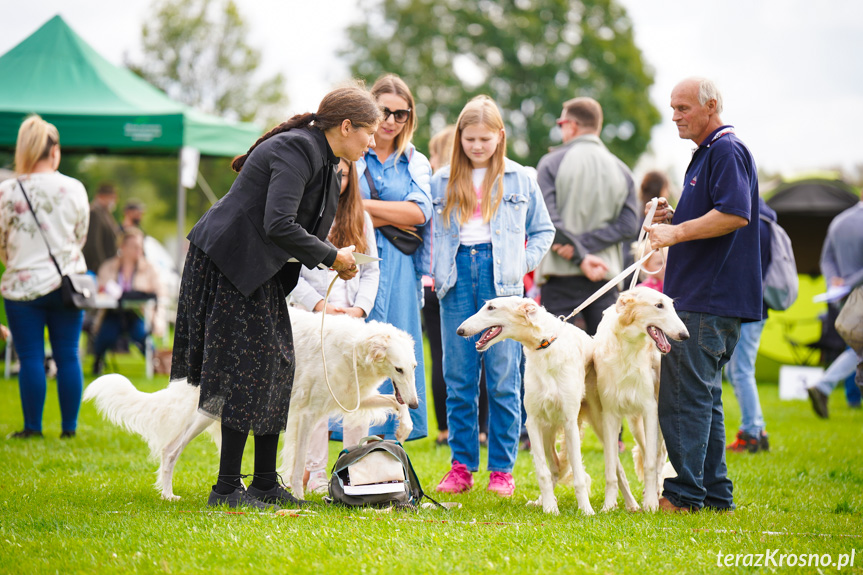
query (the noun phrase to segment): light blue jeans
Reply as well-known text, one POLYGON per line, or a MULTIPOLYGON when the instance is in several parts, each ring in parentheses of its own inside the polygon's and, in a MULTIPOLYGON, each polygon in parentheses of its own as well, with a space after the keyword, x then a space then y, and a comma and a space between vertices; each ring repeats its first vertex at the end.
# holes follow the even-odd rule
POLYGON ((491 243, 472 246, 460 246, 456 255, 457 281, 440 301, 441 315, 444 378, 447 390, 446 404, 452 460, 464 464, 472 472, 478 471, 480 451, 478 415, 480 371, 484 362, 488 399, 488 471, 511 472, 516 460, 521 423, 521 383, 520 366, 522 351, 520 343, 507 339, 495 344, 484 352, 483 361, 475 347, 480 335, 464 338, 457 335, 456 331, 460 324, 473 315, 489 300, 496 297, 493 278, 491 243))
POLYGON ((828 396, 833 391, 840 381, 843 381, 850 376, 855 374, 857 365, 859 361, 857 354, 852 348, 847 348, 844 352, 837 357, 814 386, 828 396))
POLYGON ((741 411, 741 421, 740 430, 754 437, 759 437, 765 426, 759 399, 755 376, 755 363, 761 336, 766 320, 756 322, 750 322, 742 324, 740 330, 740 337, 733 354, 725 369, 727 379, 731 383, 741 411))

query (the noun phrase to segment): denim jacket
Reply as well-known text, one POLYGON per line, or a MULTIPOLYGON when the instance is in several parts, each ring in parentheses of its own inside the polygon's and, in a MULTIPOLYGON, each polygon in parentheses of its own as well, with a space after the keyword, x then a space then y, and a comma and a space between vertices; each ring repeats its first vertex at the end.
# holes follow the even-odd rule
MULTIPOLYGON (((503 180, 503 196, 498 208, 490 222, 492 243, 494 285, 497 296, 523 295, 523 276, 535 268, 552 244, 555 232, 535 176, 514 161, 505 158, 505 170, 503 180)), ((433 176, 431 184, 433 210, 432 219, 433 243, 432 272, 438 297, 442 299, 457 280, 455 259, 460 243, 459 235, 460 225, 455 212, 451 215, 448 228, 443 220, 450 169, 446 166, 433 176)), ((497 182, 494 187, 494 194, 497 189, 497 182)))

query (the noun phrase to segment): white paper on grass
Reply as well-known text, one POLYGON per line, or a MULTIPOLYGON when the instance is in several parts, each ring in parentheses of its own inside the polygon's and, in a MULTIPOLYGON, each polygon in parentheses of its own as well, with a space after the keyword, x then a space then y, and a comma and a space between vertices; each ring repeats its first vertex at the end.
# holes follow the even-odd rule
MULTIPOLYGON (((357 265, 362 265, 373 262, 377 261, 381 261, 381 258, 376 257, 367 255, 363 253, 356 252, 353 254, 356 261, 357 265)), ((289 258, 288 262, 295 263, 299 263, 299 260, 296 258, 289 258)), ((324 269, 328 267, 323 264, 318 264, 317 268, 324 269)))

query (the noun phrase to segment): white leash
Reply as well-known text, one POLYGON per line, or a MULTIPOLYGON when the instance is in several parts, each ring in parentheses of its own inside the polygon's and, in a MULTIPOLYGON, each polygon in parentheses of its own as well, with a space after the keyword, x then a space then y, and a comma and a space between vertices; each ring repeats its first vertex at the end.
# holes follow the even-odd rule
MULTIPOLYGON (((658 205, 658 198, 656 197, 651 199, 651 205, 646 216, 643 224, 641 228, 637 242, 638 250, 638 258, 642 257, 646 248, 649 244, 646 231, 644 226, 652 225, 653 218, 658 205)), ((650 255, 655 251, 659 251, 662 255, 662 263, 658 269, 654 271, 650 271, 642 268, 635 273, 632 278, 629 289, 633 289, 638 282, 639 276, 638 271, 643 271, 649 275, 655 275, 661 272, 665 266, 665 256, 663 250, 651 250, 650 255)))
POLYGON ((352 351, 353 357, 353 363, 357 397, 356 406, 352 409, 346 408, 339 400, 334 393, 328 378, 327 367, 324 348, 324 321, 326 313, 328 298, 335 283, 339 278, 337 274, 330 283, 324 299, 324 307, 321 316, 321 353, 323 364, 326 385, 332 397, 341 409, 347 413, 354 413, 359 409, 361 401, 360 388, 358 378, 357 356, 356 347, 354 345, 352 351))
MULTIPOLYGON (((576 315, 626 278, 631 273, 635 272, 631 283, 630 290, 636 285, 638 278, 638 272, 643 264, 652 256, 654 252, 662 250, 654 249, 646 254, 640 255, 637 261, 605 284, 575 309, 572 313, 565 317, 561 316, 562 321, 566 321, 576 315)), ((651 199, 651 206, 645 218, 638 240, 640 250, 643 254, 647 242, 645 237, 646 233, 644 227, 651 224, 658 204, 658 198, 651 199)), ((665 267, 665 261, 663 256, 663 262, 659 269, 653 271, 643 270, 647 273, 653 275, 659 273, 665 267)))

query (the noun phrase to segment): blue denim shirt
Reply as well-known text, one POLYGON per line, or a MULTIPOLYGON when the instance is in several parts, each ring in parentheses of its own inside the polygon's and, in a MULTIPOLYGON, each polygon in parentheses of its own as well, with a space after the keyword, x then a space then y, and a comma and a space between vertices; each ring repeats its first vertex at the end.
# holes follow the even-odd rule
MULTIPOLYGON (((523 295, 523 276, 537 266, 552 244, 555 232, 536 178, 516 162, 506 159, 503 181, 503 196, 498 208, 490 222, 492 242, 494 285, 497 296, 523 295)), ((448 227, 443 220, 443 212, 446 205, 446 192, 450 170, 446 166, 433 176, 431 184, 433 209, 432 220, 433 243, 432 250, 432 272, 438 297, 442 299, 457 280, 455 260, 460 241, 459 234, 460 226, 455 212, 451 215, 448 227)), ((498 190, 495 183, 494 194, 498 190)))

